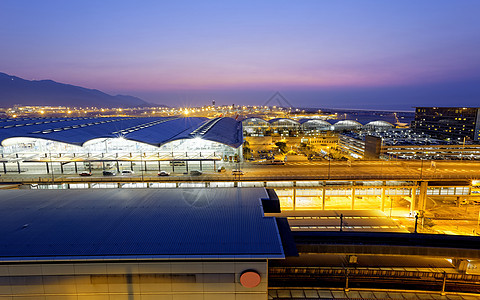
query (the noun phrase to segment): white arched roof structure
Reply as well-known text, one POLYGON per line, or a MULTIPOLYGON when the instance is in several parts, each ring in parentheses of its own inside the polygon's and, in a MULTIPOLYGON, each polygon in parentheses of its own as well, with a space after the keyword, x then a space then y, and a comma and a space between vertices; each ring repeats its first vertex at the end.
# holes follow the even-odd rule
POLYGON ((366 128, 367 126, 374 127, 386 127, 393 128, 394 126, 394 125, 386 121, 380 120, 376 121, 372 121, 364 125, 366 128))
POLYGON ((348 130, 356 130, 361 128, 362 126, 362 124, 356 121, 352 120, 342 120, 340 121, 339 121, 333 125, 335 131, 348 130))

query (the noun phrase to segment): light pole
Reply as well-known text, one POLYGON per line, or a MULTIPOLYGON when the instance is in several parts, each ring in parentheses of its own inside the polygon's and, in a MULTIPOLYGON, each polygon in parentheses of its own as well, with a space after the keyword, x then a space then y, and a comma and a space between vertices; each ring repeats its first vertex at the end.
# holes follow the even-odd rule
POLYGON ((52 155, 50 151, 49 153, 51 168, 52 180, 52 184, 54 184, 54 170, 53 166, 52 155))
POLYGON ((414 233, 417 233, 418 217, 418 214, 415 214, 415 222, 414 233))
POLYGON ((144 181, 144 171, 143 167, 144 169, 143 162, 143 154, 144 153, 140 152, 140 159, 141 163, 140 167, 141 173, 141 180, 143 184, 144 181))

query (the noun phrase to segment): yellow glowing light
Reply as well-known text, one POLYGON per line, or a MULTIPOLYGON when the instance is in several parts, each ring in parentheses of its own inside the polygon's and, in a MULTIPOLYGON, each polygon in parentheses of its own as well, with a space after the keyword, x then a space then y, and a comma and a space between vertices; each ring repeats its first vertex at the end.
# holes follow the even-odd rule
POLYGON ((15 118, 18 116, 14 114, 12 117, 15 118))
POLYGON ((41 109, 40 114, 44 114, 45 112, 46 111, 42 110, 41 109))
POLYGON ((69 110, 67 113, 70 114, 73 112, 69 110))

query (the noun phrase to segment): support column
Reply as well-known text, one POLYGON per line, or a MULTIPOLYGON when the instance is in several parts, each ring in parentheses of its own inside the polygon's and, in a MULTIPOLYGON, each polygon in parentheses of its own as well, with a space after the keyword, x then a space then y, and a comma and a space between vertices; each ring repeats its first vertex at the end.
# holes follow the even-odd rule
POLYGON ((322 191, 322 210, 325 210, 326 196, 326 188, 327 187, 323 186, 322 191))
POLYGON ((116 163, 116 167, 118 174, 120 171, 119 166, 119 162, 117 159, 116 163))
POLYGON ((386 183, 384 180, 382 184, 383 186, 382 185, 381 198, 381 209, 383 213, 385 210, 385 189, 386 183))
POLYGON ((296 208, 296 189, 294 185, 293 190, 293 210, 297 209, 296 208))
POLYGON ((201 160, 199 161, 200 167, 201 172, 203 170, 202 167, 202 161, 201 160))
POLYGON ((417 191, 416 182, 415 183, 415 187, 411 189, 411 199, 410 212, 412 217, 415 209, 415 203, 417 202, 417 198, 416 191, 417 191))
MULTIPOLYGON (((7 174, 6 163, 7 162, 3 162, 3 168, 4 174, 7 174)), ((48 164, 47 162, 47 166, 48 168, 48 164)))
POLYGON ((19 175, 21 172, 20 163, 21 162, 17 161, 17 168, 19 175))
MULTIPOLYGON (((48 175, 50 173, 49 169, 49 165, 47 161, 46 164, 46 171, 48 175)), ((6 174, 6 169, 5 172, 6 174)))
POLYGON ((427 194, 428 182, 426 181, 421 181, 420 184, 420 192, 418 202, 418 207, 415 209, 421 211, 425 211, 426 207, 427 194))
POLYGON ((353 182, 351 194, 352 201, 351 202, 351 209, 354 210, 355 202, 355 182, 353 182))
POLYGON ((74 163, 75 171, 75 173, 78 173, 78 168, 76 160, 74 163))
POLYGON ((133 172, 133 161, 131 161, 131 169, 133 172))

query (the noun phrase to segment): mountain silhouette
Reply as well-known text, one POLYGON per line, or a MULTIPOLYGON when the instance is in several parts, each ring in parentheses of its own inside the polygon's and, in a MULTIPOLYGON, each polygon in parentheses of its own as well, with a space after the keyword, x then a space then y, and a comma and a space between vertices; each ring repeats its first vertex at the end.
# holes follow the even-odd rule
POLYGON ((11 107, 15 105, 50 106, 83 107, 102 107, 106 108, 119 107, 138 107, 150 106, 152 105, 139 98, 125 95, 119 95, 113 96, 94 89, 89 89, 78 86, 60 83, 50 80, 27 80, 0 72, 0 107, 11 107))

